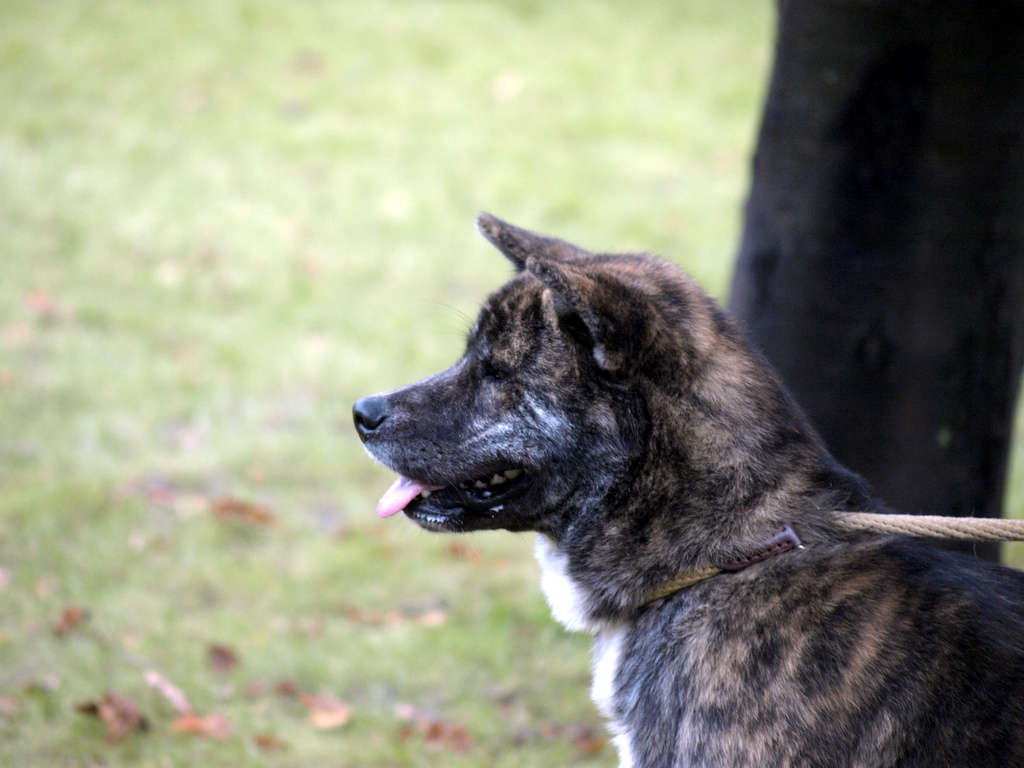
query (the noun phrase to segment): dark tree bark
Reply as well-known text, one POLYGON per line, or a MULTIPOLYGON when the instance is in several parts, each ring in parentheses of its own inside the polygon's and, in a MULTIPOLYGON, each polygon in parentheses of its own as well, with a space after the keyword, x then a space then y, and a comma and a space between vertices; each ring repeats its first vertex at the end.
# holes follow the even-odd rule
MULTIPOLYGON (((769 356, 839 459, 868 479, 879 497, 901 512, 994 517, 1000 514, 1024 351, 1024 2, 974 0, 780 0, 776 56, 757 149, 731 305, 753 342, 769 356)), ((963 548, 995 558, 996 546, 963 548)))

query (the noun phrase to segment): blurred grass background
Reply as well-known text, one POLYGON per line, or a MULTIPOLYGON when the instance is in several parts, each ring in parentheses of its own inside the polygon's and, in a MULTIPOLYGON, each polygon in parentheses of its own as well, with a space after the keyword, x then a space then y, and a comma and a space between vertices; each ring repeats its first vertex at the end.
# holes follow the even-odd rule
POLYGON ((355 398, 419 378, 451 363, 482 297, 508 277, 510 267, 473 232, 479 210, 601 250, 649 250, 675 259, 720 298, 727 287, 770 55, 772 10, 768 0, 708 0, 639 4, 616 0, 435 0, 96 2, 5 0, 0 6, 0 698, 0 757, 4 764, 71 766, 519 766, 617 763, 589 699, 588 640, 565 634, 550 618, 537 584, 530 537, 490 534, 455 540, 427 535, 400 521, 376 522, 374 502, 392 478, 365 457, 349 425, 355 398), (233 726, 228 739, 171 734, 175 708, 143 676, 156 669, 185 693, 197 713, 223 713, 233 726), (148 720, 148 730, 107 744, 102 723, 75 710, 111 689, 133 698, 148 720), (345 726, 318 729, 294 691, 342 700, 352 713, 345 726), (225 503, 273 514, 273 525, 215 515, 225 503), (238 663, 211 669, 210 645, 228 646, 238 663), (85 621, 61 620, 68 607, 85 610, 85 621))

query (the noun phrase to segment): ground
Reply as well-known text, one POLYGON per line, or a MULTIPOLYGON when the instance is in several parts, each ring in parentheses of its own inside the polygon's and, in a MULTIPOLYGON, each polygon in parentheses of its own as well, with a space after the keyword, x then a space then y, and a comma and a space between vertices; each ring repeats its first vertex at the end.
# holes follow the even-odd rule
POLYGON ((472 230, 480 209, 599 250, 653 250, 683 265, 718 297, 728 284, 771 47, 771 6, 760 0, 696 0, 684 3, 403 1, 166 3, 9 0, 0 9, 0 675, 0 763, 51 766, 458 766, 615 765, 589 696, 588 642, 557 627, 542 600, 530 537, 490 534, 458 539, 427 535, 400 519, 377 522, 373 505, 392 477, 366 458, 350 426, 354 399, 422 377, 455 359, 479 301, 506 278, 510 268, 472 230))

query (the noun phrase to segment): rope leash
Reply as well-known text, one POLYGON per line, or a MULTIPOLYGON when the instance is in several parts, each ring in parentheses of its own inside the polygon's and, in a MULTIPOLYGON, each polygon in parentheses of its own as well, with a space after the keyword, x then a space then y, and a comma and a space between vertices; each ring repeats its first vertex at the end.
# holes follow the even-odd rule
POLYGON ((1024 520, 1016 520, 919 515, 864 513, 842 513, 836 516, 836 524, 845 530, 887 534, 907 534, 912 536, 951 540, 986 541, 1024 541, 1024 520))

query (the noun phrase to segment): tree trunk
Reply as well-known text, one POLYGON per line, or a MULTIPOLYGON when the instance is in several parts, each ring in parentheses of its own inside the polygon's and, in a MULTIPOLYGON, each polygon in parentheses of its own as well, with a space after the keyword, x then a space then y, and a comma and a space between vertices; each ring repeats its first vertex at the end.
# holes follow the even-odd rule
MULTIPOLYGON (((944 0, 780 0, 776 56, 757 149, 731 305, 752 340, 773 362, 838 459, 870 480, 876 495, 901 512, 993 517, 1000 514, 1024 351, 1024 3, 944 0)), ((997 558, 997 546, 958 547, 997 558)))

